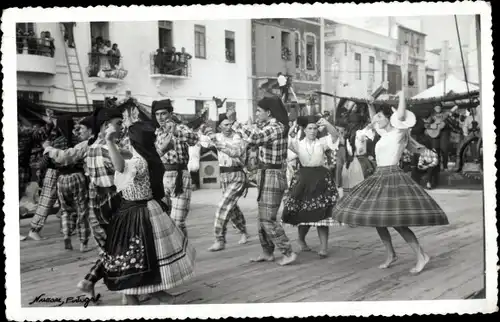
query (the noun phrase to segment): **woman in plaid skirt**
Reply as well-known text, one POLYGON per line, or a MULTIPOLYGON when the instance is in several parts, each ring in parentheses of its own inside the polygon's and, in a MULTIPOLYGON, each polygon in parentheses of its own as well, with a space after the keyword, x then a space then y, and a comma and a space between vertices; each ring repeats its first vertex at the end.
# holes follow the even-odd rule
POLYGON ((397 258, 392 243, 388 227, 392 227, 400 234, 416 253, 417 257, 417 265, 409 272, 414 273, 421 273, 430 258, 424 251, 414 233, 410 230, 409 226, 420 226, 443 225, 448 224, 447 216, 436 202, 427 194, 425 190, 398 166, 399 161, 409 141, 409 129, 416 123, 414 114, 406 110, 404 91, 400 91, 398 110, 384 109, 377 113, 371 105, 370 110, 372 125, 381 137, 377 143, 375 149, 377 168, 374 174, 355 187, 351 192, 338 202, 334 210, 334 217, 340 222, 353 225, 375 227, 387 251, 387 258, 380 268, 389 268, 397 258))
POLYGON ((162 200, 165 195, 163 180, 164 166, 155 148, 155 129, 151 123, 140 121, 130 126, 128 130, 132 158, 128 160, 123 159, 114 140, 117 133, 112 126, 106 132, 106 142, 111 160, 116 171, 114 183, 122 196, 122 202, 116 215, 112 217, 104 249, 104 280, 109 290, 125 294, 127 305, 139 305, 138 295, 149 294, 162 302, 170 303, 174 297, 165 291, 181 284, 194 275, 195 250, 188 241, 187 237, 176 225, 166 212, 166 206, 162 200))
POLYGON ((336 202, 338 195, 333 173, 325 167, 325 155, 328 150, 334 149, 334 143, 338 138, 338 134, 335 128, 324 119, 317 116, 302 116, 297 119, 297 123, 305 133, 305 137, 301 140, 296 140, 292 130, 289 147, 298 157, 300 166, 296 175, 292 178, 289 195, 284 204, 284 209, 282 217, 283 222, 291 225, 298 226, 299 242, 302 252, 311 250, 305 242, 305 238, 311 226, 316 226, 321 244, 321 248, 318 253, 321 258, 325 258, 327 254, 329 226, 338 226, 339 224, 332 216, 332 209, 336 202), (330 135, 318 139, 318 126, 325 126, 330 135))

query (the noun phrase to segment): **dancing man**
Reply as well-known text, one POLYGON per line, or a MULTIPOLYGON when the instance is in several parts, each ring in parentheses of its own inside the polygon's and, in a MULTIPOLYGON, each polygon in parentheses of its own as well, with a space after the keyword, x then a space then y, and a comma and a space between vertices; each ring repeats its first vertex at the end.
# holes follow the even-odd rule
MULTIPOLYGON (((220 169, 220 177, 222 185, 223 195, 222 199, 218 206, 215 217, 215 242, 209 249, 209 251, 219 251, 225 249, 227 225, 230 220, 234 227, 240 232, 241 236, 239 244, 245 244, 247 241, 247 234, 245 217, 237 204, 240 197, 245 193, 247 186, 247 178, 243 168, 246 157, 246 145, 239 135, 232 130, 232 122, 228 119, 226 114, 219 114, 219 120, 217 126, 221 133, 213 134, 209 134, 218 151, 218 158, 220 169)), ((206 127, 207 135, 212 128, 206 127)))
POLYGON ((86 163, 89 176, 89 220, 91 229, 100 251, 100 256, 85 278, 79 282, 77 286, 82 292, 89 293, 94 297, 94 286, 99 280, 103 278, 104 270, 102 258, 103 250, 105 246, 107 235, 107 231, 112 215, 117 212, 121 202, 121 198, 114 184, 115 169, 111 160, 105 138, 106 128, 113 127, 116 132, 121 133, 123 117, 119 109, 113 108, 102 108, 95 111, 93 131, 94 137, 89 141, 89 145, 87 153, 86 163))
MULTIPOLYGON (((57 195, 57 182, 59 174, 59 168, 60 166, 53 162, 48 156, 44 155, 42 158, 42 167, 47 168, 43 181, 41 193, 38 205, 34 216, 31 222, 31 229, 28 235, 29 238, 38 241, 42 240, 40 233, 44 226, 48 216, 52 210, 58 198, 57 195)), ((73 129, 73 119, 63 117, 55 120, 56 127, 55 128, 50 135, 49 140, 51 140, 50 146, 60 149, 64 149, 68 148, 68 138, 73 129)))
POLYGON ((80 251, 84 252, 88 250, 88 241, 90 234, 88 199, 88 182, 85 159, 87 154, 89 140, 92 135, 93 116, 89 116, 78 123, 79 130, 79 134, 81 142, 76 145, 65 150, 57 149, 47 144, 44 144, 44 154, 48 155, 56 164, 60 164, 64 169, 61 169, 57 184, 58 196, 62 212, 62 221, 65 249, 72 250, 71 235, 77 226, 80 240, 80 251))
POLYGON ((247 143, 259 146, 260 169, 257 178, 259 188, 258 197, 258 215, 259 237, 263 252, 260 256, 251 260, 255 262, 267 262, 274 261, 274 252, 275 246, 285 255, 279 265, 287 265, 293 263, 298 256, 293 251, 289 240, 281 224, 277 222, 277 214, 287 186, 286 179, 286 164, 288 145, 288 137, 289 125, 288 114, 284 105, 278 96, 262 98, 258 103, 256 117, 262 125, 261 127, 243 125, 235 121, 235 112, 230 110, 227 114, 228 119, 234 122, 233 127, 247 143))
POLYGON ((156 147, 165 167, 164 182, 165 193, 168 204, 171 208, 171 217, 184 234, 187 235, 187 230, 185 222, 189 213, 192 190, 192 179, 187 167, 189 159, 189 146, 194 146, 199 141, 199 136, 186 126, 179 124, 173 120, 173 107, 170 100, 154 101, 152 105, 152 117, 154 125, 157 127, 156 134, 156 147))

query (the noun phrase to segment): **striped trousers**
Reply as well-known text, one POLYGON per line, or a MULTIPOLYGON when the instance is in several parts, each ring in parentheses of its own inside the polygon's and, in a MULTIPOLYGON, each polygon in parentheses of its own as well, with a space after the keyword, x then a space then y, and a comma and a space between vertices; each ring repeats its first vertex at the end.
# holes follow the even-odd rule
POLYGON ((118 193, 112 196, 98 208, 96 207, 90 207, 89 212, 89 221, 93 236, 99 248, 99 256, 98 258, 85 277, 85 279, 93 283, 94 284, 104 277, 104 265, 102 257, 104 253, 104 249, 107 236, 107 232, 111 218, 119 209, 121 202, 121 197, 118 193))
POLYGON ((85 177, 83 173, 74 173, 68 174, 60 175, 57 181, 57 192, 62 214, 61 218, 62 222, 62 230, 65 239, 70 237, 75 228, 78 228, 78 235, 81 243, 86 245, 90 236, 88 185, 85 177))
POLYGON ((37 232, 41 231, 46 221, 47 217, 51 211, 54 205, 57 200, 57 181, 59 174, 57 170, 49 168, 47 170, 43 181, 41 193, 36 211, 34 216, 31 222, 32 231, 37 232))
POLYGON ((228 222, 231 221, 233 225, 240 233, 245 234, 246 232, 246 222, 243 214, 237 204, 238 201, 242 194, 242 190, 245 186, 246 180, 244 173, 240 171, 237 172, 221 173, 220 176, 222 184, 223 196, 221 201, 218 206, 215 217, 215 237, 217 241, 225 243, 228 222))
POLYGON ((183 170, 183 193, 175 197, 175 184, 177 175, 177 171, 166 171, 163 180, 165 192, 165 196, 167 207, 171 208, 170 216, 180 230, 187 236, 186 220, 189 212, 192 192, 192 181, 190 173, 188 170, 183 170))
MULTIPOLYGON (((265 170, 265 177, 263 186, 258 203, 258 230, 260 242, 264 252, 271 255, 276 247, 280 250, 283 255, 288 256, 292 253, 292 249, 291 244, 281 224, 277 220, 277 214, 284 195, 285 190, 287 189, 286 176, 285 170, 271 169, 265 170)), ((263 180, 261 170, 259 170, 257 177, 257 184, 259 188, 262 179, 263 180)))

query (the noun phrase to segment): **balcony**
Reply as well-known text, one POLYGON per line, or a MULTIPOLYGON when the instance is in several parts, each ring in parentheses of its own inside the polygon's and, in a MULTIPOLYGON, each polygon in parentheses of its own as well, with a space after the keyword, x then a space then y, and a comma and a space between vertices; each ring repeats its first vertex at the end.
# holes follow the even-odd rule
POLYGON ((191 77, 191 55, 185 52, 171 52, 158 50, 150 54, 150 77, 156 80, 156 86, 159 87, 162 81, 168 79, 187 79, 191 77))
POLYGON ((55 49, 53 39, 49 38, 37 38, 30 36, 16 36, 17 64, 17 70, 18 72, 43 74, 54 75, 56 74, 56 62, 54 58, 55 49))
POLYGON ((89 59, 89 64, 86 70, 90 82, 92 82, 99 86, 103 85, 107 87, 113 86, 122 83, 124 78, 127 76, 128 72, 123 66, 123 57, 114 55, 109 53, 105 54, 97 52, 88 53, 89 59))

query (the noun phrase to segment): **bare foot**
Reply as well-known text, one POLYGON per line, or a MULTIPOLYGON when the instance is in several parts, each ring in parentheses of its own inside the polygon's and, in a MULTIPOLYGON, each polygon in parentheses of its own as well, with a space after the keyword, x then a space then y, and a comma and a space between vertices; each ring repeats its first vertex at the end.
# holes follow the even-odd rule
POLYGON ((299 247, 300 245, 300 250, 303 252, 310 252, 311 250, 311 248, 307 245, 305 241, 298 241, 299 247))
POLYGON ((28 235, 29 238, 36 241, 39 241, 47 239, 48 238, 45 238, 41 237, 39 233, 38 232, 30 231, 28 235))
POLYGON ((174 304, 175 302, 175 296, 174 296, 169 293, 163 291, 159 291, 161 292, 158 292, 151 294, 151 296, 157 299, 162 303, 170 304, 174 304))
POLYGON ((240 239, 238 243, 241 244, 239 245, 246 244, 248 241, 248 235, 246 234, 242 234, 240 239))
POLYGON ((127 305, 140 305, 139 299, 138 296, 132 295, 125 295, 127 305))
POLYGON ((296 261, 297 257, 297 254, 292 252, 289 256, 284 256, 279 265, 282 266, 288 265, 296 261))
POLYGON ((426 254, 424 252, 423 257, 419 257, 418 261, 415 267, 410 270, 410 273, 415 274, 417 274, 421 272, 429 261, 430 259, 430 257, 426 254))
POLYGON ((225 247, 224 243, 217 241, 208 249, 208 250, 212 252, 214 252, 219 251, 225 249, 225 247))
POLYGON ((389 254, 385 262, 379 266, 380 269, 384 269, 388 268, 398 259, 396 255, 394 254, 389 254))
POLYGON ((328 255, 326 250, 320 250, 318 253, 318 254, 321 260, 322 259, 323 259, 327 257, 328 255))
POLYGON ((275 260, 274 256, 272 255, 265 254, 261 254, 258 258, 253 258, 249 261, 254 262, 271 262, 275 260))
POLYGON ((89 294, 90 294, 90 296, 95 298, 95 294, 94 285, 93 283, 89 281, 84 279, 85 280, 81 280, 77 285, 77 288, 82 292, 89 294))

